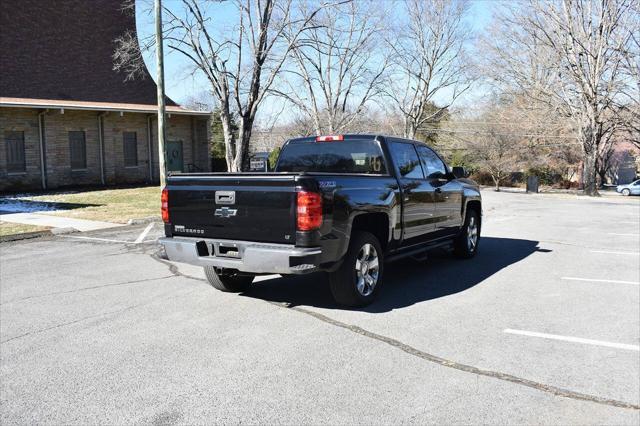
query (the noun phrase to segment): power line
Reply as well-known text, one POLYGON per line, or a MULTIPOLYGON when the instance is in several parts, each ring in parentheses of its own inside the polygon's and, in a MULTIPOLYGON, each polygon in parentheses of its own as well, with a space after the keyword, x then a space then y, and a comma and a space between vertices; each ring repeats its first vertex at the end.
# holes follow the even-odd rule
POLYGON ((547 135, 541 134, 524 134, 508 133, 486 132, 482 132, 471 130, 453 130, 439 129, 419 128, 418 131, 423 131, 436 133, 440 132, 454 134, 472 134, 476 135, 499 136, 529 137, 545 138, 552 139, 579 139, 578 137, 572 136, 547 135))
MULTIPOLYGON (((437 147, 437 151, 478 151, 491 150, 495 150, 498 148, 492 147, 467 147, 449 148, 437 147)), ((566 146, 566 144, 542 144, 534 146, 536 147, 534 148, 547 147, 562 146, 566 146)), ((574 145, 580 145, 578 144, 571 144, 574 145)))

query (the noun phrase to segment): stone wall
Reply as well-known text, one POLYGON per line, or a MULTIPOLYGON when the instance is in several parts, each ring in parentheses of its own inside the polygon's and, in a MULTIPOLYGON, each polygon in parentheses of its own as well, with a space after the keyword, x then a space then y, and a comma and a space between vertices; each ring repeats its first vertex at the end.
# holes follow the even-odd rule
MULTIPOLYGON (((102 186, 99 141, 99 113, 103 118, 104 166, 105 185, 157 183, 159 179, 157 140, 157 120, 153 114, 108 112, 69 110, 51 109, 44 114, 45 155, 47 189, 78 186, 102 186), (79 170, 71 169, 69 131, 84 131, 86 144, 86 168, 79 170), (137 166, 125 166, 123 132, 135 132, 137 143, 137 166), (149 161, 148 120, 150 116, 152 133, 151 152, 152 168, 150 176, 149 161)), ((4 108, 0 109, 0 191, 42 190, 38 117, 39 110, 24 108, 4 108), (24 131, 26 171, 22 173, 7 173, 6 144, 5 135, 6 131, 24 131)), ((203 118, 174 114, 168 118, 167 140, 182 141, 185 171, 210 171, 208 140, 206 132, 207 126, 200 123, 203 118)))

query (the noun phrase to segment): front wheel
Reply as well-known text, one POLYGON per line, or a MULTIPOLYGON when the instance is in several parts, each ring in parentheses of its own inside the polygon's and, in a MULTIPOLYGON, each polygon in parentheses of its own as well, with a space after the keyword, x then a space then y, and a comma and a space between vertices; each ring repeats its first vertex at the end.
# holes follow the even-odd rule
POLYGON ((630 189, 626 188, 622 190, 622 195, 627 196, 631 195, 630 194, 630 189))
POLYGON ((211 266, 206 266, 204 269, 205 274, 209 283, 215 288, 224 292, 232 292, 239 293, 248 290, 255 276, 251 275, 239 275, 228 270, 222 269, 217 270, 211 266))
POLYGON ((383 270, 383 253, 378 239, 370 232, 357 231, 352 235, 349 247, 342 264, 337 270, 329 274, 329 279, 331 291, 336 302, 342 305, 358 307, 365 306, 373 302, 380 286, 383 270))
POLYGON ((455 255, 461 258, 471 258, 476 255, 480 237, 480 220, 478 212, 473 209, 467 211, 463 228, 460 234, 454 242, 454 251, 455 255))

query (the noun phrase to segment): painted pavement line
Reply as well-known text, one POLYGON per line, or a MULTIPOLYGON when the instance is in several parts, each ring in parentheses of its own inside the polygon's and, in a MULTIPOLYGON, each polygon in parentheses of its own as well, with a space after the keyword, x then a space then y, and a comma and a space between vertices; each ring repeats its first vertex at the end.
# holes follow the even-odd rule
POLYGON ((621 349, 640 352, 640 346, 634 345, 611 342, 568 336, 556 335, 522 330, 506 329, 505 328, 504 333, 549 339, 577 343, 621 349))
POLYGON ((561 277, 562 280, 581 281, 590 282, 613 283, 617 284, 621 284, 640 285, 640 282, 629 281, 619 280, 597 279, 584 278, 574 277, 561 277))
POLYGON ((118 240, 102 238, 90 237, 78 236, 62 235, 59 237, 68 238, 86 240, 97 241, 110 242, 115 243, 119 243, 132 244, 132 242, 130 241, 118 240))
POLYGON ((152 222, 147 225, 147 226, 138 237, 135 241, 134 243, 137 244, 141 243, 145 240, 144 239, 152 228, 153 228, 154 224, 153 222, 152 222))
POLYGON ((596 250, 591 250, 592 253, 610 254, 629 255, 633 255, 637 256, 640 255, 640 253, 638 252, 632 252, 616 251, 596 250))

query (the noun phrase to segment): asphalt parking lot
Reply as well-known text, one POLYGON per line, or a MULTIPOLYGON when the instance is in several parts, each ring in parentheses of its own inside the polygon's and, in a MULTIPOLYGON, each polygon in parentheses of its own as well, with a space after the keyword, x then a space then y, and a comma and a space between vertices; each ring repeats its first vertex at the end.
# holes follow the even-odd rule
POLYGON ((483 233, 478 256, 466 262, 438 252, 423 262, 408 260, 389 265, 379 301, 362 310, 337 308, 321 274, 297 277, 261 277, 252 290, 240 295, 219 293, 209 286, 199 268, 166 262, 157 257, 161 226, 139 226, 0 244, 0 420, 2 424, 49 423, 165 424, 184 423, 355 423, 359 424, 418 423, 636 424, 640 423, 640 198, 605 197, 595 200, 558 195, 528 195, 485 191, 483 233))

